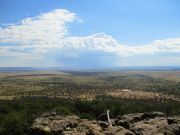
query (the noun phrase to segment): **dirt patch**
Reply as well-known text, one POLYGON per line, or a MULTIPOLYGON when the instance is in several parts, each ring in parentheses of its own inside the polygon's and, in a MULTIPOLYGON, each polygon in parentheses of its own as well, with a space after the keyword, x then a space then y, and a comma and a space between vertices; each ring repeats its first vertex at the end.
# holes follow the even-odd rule
POLYGON ((128 98, 135 99, 160 99, 169 100, 180 101, 180 99, 179 99, 172 95, 168 95, 160 93, 154 92, 137 91, 135 91, 125 89, 121 89, 123 90, 116 90, 112 92, 109 92, 106 94, 114 97, 128 98))

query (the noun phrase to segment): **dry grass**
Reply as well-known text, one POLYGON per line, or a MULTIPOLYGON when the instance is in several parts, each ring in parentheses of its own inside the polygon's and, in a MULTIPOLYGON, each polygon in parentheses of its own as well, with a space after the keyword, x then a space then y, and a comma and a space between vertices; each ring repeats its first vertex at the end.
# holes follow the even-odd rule
POLYGON ((0 72, 0 79, 6 79, 4 78, 13 79, 29 79, 31 80, 34 79, 32 80, 36 79, 34 80, 49 78, 49 77, 64 76, 68 75, 70 74, 58 71, 30 71, 28 72, 7 72, 9 73, 0 72))
POLYGON ((129 90, 131 91, 115 90, 117 91, 109 92, 106 94, 114 97, 128 98, 133 99, 160 99, 169 100, 180 101, 180 99, 179 99, 172 95, 168 95, 160 93, 154 92, 137 91, 133 91, 129 90))
POLYGON ((0 100, 12 100, 17 97, 15 96, 1 96, 0 94, 0 100))
MULTIPOLYGON (((37 85, 38 82, 43 80, 48 81, 53 81, 52 78, 58 78, 66 81, 75 82, 82 84, 86 84, 94 86, 100 86, 106 83, 107 82, 100 78, 103 76, 77 76, 57 71, 34 71, 30 72, 22 72, 4 73, 0 73, 0 80, 10 80, 10 82, 6 82, 0 83, 0 95, 1 93, 0 99, 6 100, 10 100, 14 98, 16 96, 24 94, 23 95, 25 96, 32 92, 31 96, 38 96, 35 94, 32 93, 35 92, 43 91, 45 87, 43 86, 37 85), (22 83, 21 85, 21 81, 23 82, 24 80, 24 84, 22 83)), ((160 93, 150 92, 140 91, 116 90, 113 89, 112 92, 108 92, 107 95, 110 95, 114 97, 128 98, 135 99, 163 99, 180 101, 180 99, 177 99, 175 96, 171 95, 167 95, 160 93)), ((130 75, 139 74, 167 80, 175 81, 180 82, 180 71, 127 71, 129 72, 109 73, 109 74, 113 76, 126 75, 130 75)), ((48 96, 53 96, 55 97, 61 95, 61 98, 73 98, 72 95, 75 98, 79 98, 83 100, 94 100, 97 95, 101 95, 102 93, 100 92, 96 93, 90 92, 92 93, 74 93, 74 95, 67 93, 61 94, 61 90, 54 94, 52 90, 44 92, 46 93, 44 94, 48 96)))
POLYGON ((155 78, 163 79, 166 80, 180 82, 180 71, 170 71, 166 70, 168 71, 130 71, 126 73, 129 74, 140 74, 148 76, 155 78))
POLYGON ((77 97, 82 100, 86 100, 91 101, 95 99, 96 95, 94 94, 81 94, 77 97))
POLYGON ((163 71, 159 72, 150 72, 146 74, 150 76, 151 76, 151 77, 163 79, 173 81, 180 82, 180 71, 163 71))

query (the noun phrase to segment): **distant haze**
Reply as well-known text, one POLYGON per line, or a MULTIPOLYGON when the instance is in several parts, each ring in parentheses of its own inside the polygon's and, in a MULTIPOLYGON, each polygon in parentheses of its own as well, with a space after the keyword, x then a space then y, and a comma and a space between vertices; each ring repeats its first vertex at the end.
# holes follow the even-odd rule
POLYGON ((88 68, 90 67, 82 68, 73 68, 57 67, 43 67, 45 68, 41 67, 0 67, 0 72, 14 72, 31 71, 84 71, 89 72, 93 71, 100 72, 107 72, 111 71, 114 72, 119 71, 123 71, 132 70, 132 71, 136 70, 153 71, 176 71, 180 70, 180 66, 172 66, 168 67, 168 66, 161 67, 145 66, 139 66, 137 67, 132 66, 128 67, 112 67, 96 68, 88 68))
POLYGON ((140 0, 124 0, 120 1, 104 0, 86 0, 88 1, 78 0, 74 1, 70 0, 45 0, 36 0, 26 1, 18 0, 14 1, 10 0, 2 0, 0 3, 0 67, 53 67, 76 68, 99 68, 110 67, 133 66, 180 66, 180 7, 179 9, 180 1, 176 0, 152 0, 148 1, 140 0))

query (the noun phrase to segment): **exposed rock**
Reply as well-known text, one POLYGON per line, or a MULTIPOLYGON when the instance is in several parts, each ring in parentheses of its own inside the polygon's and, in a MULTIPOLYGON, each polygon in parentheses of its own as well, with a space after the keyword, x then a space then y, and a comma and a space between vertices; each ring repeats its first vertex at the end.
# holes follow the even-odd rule
POLYGON ((61 133, 65 130, 69 128, 75 128, 79 122, 80 120, 80 118, 74 115, 75 116, 69 116, 63 117, 59 115, 52 113, 54 114, 50 113, 48 114, 44 114, 40 117, 35 120, 32 126, 32 129, 36 132, 43 134, 43 133, 46 134, 50 133, 57 134, 61 133))
POLYGON ((141 113, 129 114, 118 117, 118 118, 116 121, 116 125, 118 125, 122 126, 127 129, 131 130, 133 132, 137 135, 156 135, 154 134, 162 135, 178 135, 180 130, 180 129, 178 126, 178 118, 166 118, 166 116, 164 113, 160 112, 152 112, 150 113, 141 113))
POLYGON ((127 115, 119 116, 114 119, 112 119, 113 126, 109 126, 108 122, 107 121, 107 116, 105 120, 105 114, 101 115, 97 121, 96 120, 92 121, 84 119, 80 119, 79 117, 74 115, 70 116, 61 116, 57 114, 54 112, 50 113, 45 113, 35 120, 31 128, 34 135, 180 135, 180 117, 171 117, 167 118, 164 113, 159 112, 143 113, 125 114, 127 115))
POLYGON ((97 125, 100 125, 102 129, 108 128, 109 124, 107 122, 101 121, 96 122, 99 124, 97 125))
POLYGON ((157 134, 162 134, 167 133, 165 134, 173 135, 173 129, 171 128, 170 127, 168 124, 166 119, 164 118, 157 117, 157 118, 147 120, 143 121, 140 121, 136 123, 134 123, 130 129, 135 133, 137 134, 138 133, 145 135, 153 135, 159 133, 157 134))
POLYGON ((92 121, 84 120, 79 124, 79 128, 80 126, 82 130, 85 131, 86 134, 89 135, 104 135, 102 133, 102 129, 100 125, 98 125, 96 121, 92 121))
POLYGON ((72 131, 63 131, 62 135, 86 135, 86 133, 81 131, 74 130, 72 131))
POLYGON ((117 127, 110 127, 106 129, 103 133, 106 135, 136 135, 134 133, 127 129, 124 129, 126 128, 119 126, 115 126, 117 127))

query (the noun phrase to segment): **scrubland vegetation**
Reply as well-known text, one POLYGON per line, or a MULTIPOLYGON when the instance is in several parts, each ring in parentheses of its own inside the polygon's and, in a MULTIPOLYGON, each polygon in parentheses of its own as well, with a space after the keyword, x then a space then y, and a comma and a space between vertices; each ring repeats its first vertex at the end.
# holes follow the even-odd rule
POLYGON ((173 76, 177 73, 177 77, 169 79, 161 76, 165 73, 160 71, 148 72, 139 71, 99 72, 91 72, 69 71, 60 72, 56 71, 51 72, 49 71, 45 72, 34 72, 0 73, 0 135, 12 135, 16 134, 21 135, 30 135, 31 131, 29 127, 34 119, 43 113, 49 111, 55 111, 61 114, 75 114, 81 117, 90 119, 97 118, 100 114, 105 112, 108 108, 110 111, 111 117, 128 113, 156 111, 161 111, 167 114, 168 116, 180 114, 180 82, 176 80, 179 76, 179 71, 173 71, 173 76))

